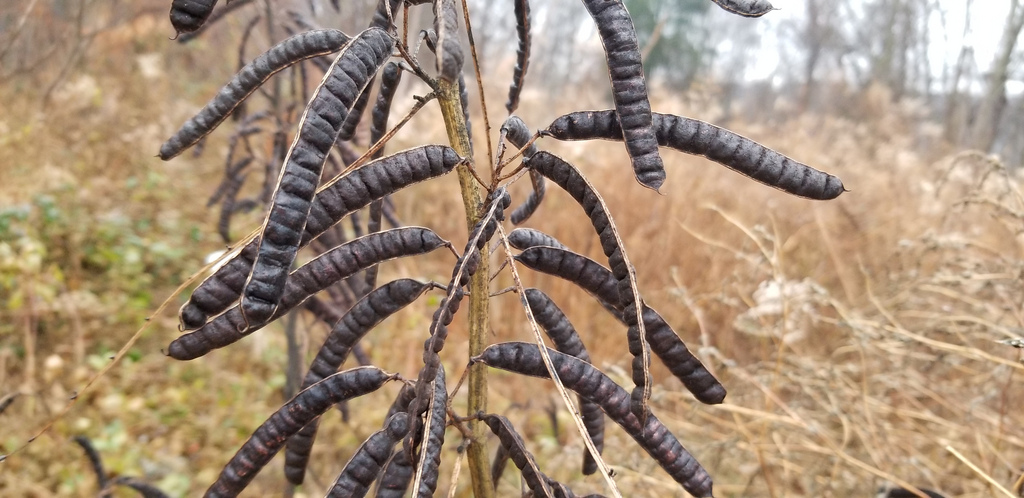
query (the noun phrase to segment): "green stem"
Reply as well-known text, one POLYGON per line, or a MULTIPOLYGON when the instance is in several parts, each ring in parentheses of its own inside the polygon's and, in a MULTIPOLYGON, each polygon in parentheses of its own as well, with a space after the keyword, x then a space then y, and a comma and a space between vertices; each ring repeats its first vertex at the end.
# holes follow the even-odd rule
MULTIPOLYGON (((479 220, 484 195, 471 172, 473 154, 468 135, 457 83, 438 82, 438 99, 451 146, 462 156, 470 160, 469 164, 460 165, 457 169, 466 215, 467 226, 470 231, 479 220)), ((486 346, 489 329, 489 271, 488 258, 481 256, 479 268, 469 282, 469 356, 479 355, 486 346)), ((494 498, 494 488, 490 475, 486 438, 486 427, 477 420, 468 424, 473 435, 467 450, 474 498, 494 498)), ((478 364, 470 367, 468 382, 468 414, 487 413, 487 372, 485 364, 478 364)))

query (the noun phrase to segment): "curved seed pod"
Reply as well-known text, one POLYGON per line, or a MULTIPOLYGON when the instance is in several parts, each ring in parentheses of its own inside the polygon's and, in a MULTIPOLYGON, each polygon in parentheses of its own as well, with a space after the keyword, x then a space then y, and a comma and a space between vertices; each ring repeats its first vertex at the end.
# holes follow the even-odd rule
POLYGON ((650 398, 651 386, 649 367, 650 360, 644 323, 640 318, 644 304, 638 290, 634 269, 625 252, 624 246, 605 203, 598 192, 575 167, 554 155, 541 151, 527 161, 528 166, 558 184, 578 202, 591 220, 618 285, 622 315, 628 327, 629 349, 634 358, 632 373, 633 380, 637 387, 634 392, 634 410, 639 417, 645 416, 647 402, 650 398))
MULTIPOLYGON (((515 209, 509 217, 513 224, 518 225, 526 221, 535 211, 543 199, 545 191, 545 181, 541 175, 531 170, 530 175, 533 191, 524 203, 515 209)), ((501 131, 509 141, 518 148, 524 147, 533 136, 523 121, 518 116, 511 116, 502 124, 501 131)), ((529 160, 538 150, 536 144, 531 144, 523 153, 523 158, 529 160)), ((526 0, 517 0, 517 7, 520 1, 525 4, 526 0)))
MULTIPOLYGON (((312 295, 372 265, 395 258, 426 253, 449 244, 430 230, 420 227, 407 227, 371 234, 344 244, 321 255, 292 272, 287 281, 281 302, 270 320, 283 315, 312 295)), ((180 336, 169 345, 168 354, 175 359, 188 360, 204 355, 210 351, 233 343, 263 327, 267 322, 246 322, 237 305, 194 331, 180 336)))
MULTIPOLYGON (((674 115, 654 113, 654 124, 659 144, 685 153, 703 156, 755 181, 784 191, 797 196, 818 200, 827 200, 835 198, 845 191, 840 179, 787 157, 748 138, 699 120, 674 115)), ((582 140, 595 139, 622 140, 621 130, 612 110, 575 112, 557 118, 544 133, 560 140, 582 140)))
POLYGON ((394 377, 375 367, 359 367, 333 375, 302 391, 273 414, 256 430, 232 458, 222 471, 219 477, 206 492, 207 497, 224 497, 237 496, 284 445, 287 438, 337 403, 375 391, 394 377))
MULTIPOLYGON (((606 414, 619 425, 646 451, 689 493, 698 497, 712 497, 712 480, 706 471, 654 414, 648 412, 644 422, 633 413, 629 393, 594 366, 573 357, 549 349, 548 353, 560 379, 565 387, 599 404, 606 414)), ((537 344, 512 342, 491 345, 471 361, 481 362, 493 367, 525 375, 550 379, 537 344)))
POLYGON ((444 439, 447 417, 447 406, 448 398, 446 389, 444 367, 440 366, 437 370, 435 380, 430 384, 433 391, 433 395, 427 408, 427 418, 423 427, 424 438, 420 446, 420 455, 413 483, 416 498, 428 498, 434 495, 439 475, 440 455, 444 439))
POLYGON ((766 0, 711 0, 725 11, 745 17, 760 17, 775 9, 770 2, 766 0))
MULTIPOLYGON (((698 400, 706 404, 720 404, 726 396, 726 390, 691 352, 667 322, 653 309, 644 305, 643 316, 649 345, 652 351, 698 400)), ((609 270, 593 260, 567 250, 550 247, 531 247, 515 257, 517 261, 536 271, 558 276, 576 284, 596 298, 620 320, 624 321, 620 312, 621 307, 615 300, 619 297, 615 278, 609 270)))
POLYGON ((371 28, 360 33, 339 55, 315 92, 299 123, 299 131, 296 135, 281 173, 269 212, 263 226, 257 256, 251 273, 242 293, 240 307, 245 321, 263 322, 273 315, 282 297, 289 270, 297 253, 326 157, 337 138, 350 109, 371 78, 391 54, 393 40, 387 32, 376 28, 371 28))
MULTIPOLYGON (((393 99, 401 79, 402 71, 397 63, 389 62, 382 70, 380 87, 375 105, 372 111, 370 138, 371 145, 380 141, 387 132, 388 120, 393 99)), ((384 199, 372 201, 369 210, 369 219, 367 228, 369 233, 380 231, 382 222, 384 199)), ((372 288, 376 286, 377 273, 377 266, 367 270, 365 278, 368 287, 372 288)), ((372 156, 374 160, 384 155, 384 145, 372 156)))
POLYGON ((531 453, 527 450, 521 437, 507 418, 499 415, 483 415, 482 420, 498 438, 501 444, 506 450, 510 458, 521 472, 524 480, 535 496, 544 496, 550 498, 554 497, 552 490, 548 484, 546 476, 539 469, 531 453))
POLYGON ((235 185, 239 180, 239 174, 247 168, 252 162, 254 158, 249 156, 227 165, 225 172, 225 177, 215 191, 208 200, 206 206, 211 207, 223 198, 226 192, 235 189, 240 188, 240 185, 235 185))
MULTIPOLYGON (((322 187, 314 198, 301 243, 303 247, 349 214, 364 207, 372 201, 384 197, 410 185, 449 173, 462 160, 450 146, 430 145, 408 150, 374 161, 322 187)), ((238 299, 244 284, 251 270, 257 249, 257 241, 251 241, 236 254, 197 287, 179 313, 183 330, 193 330, 206 323, 207 317, 218 314, 229 308, 238 299)))
POLYGON ((112 485, 124 486, 132 489, 139 493, 144 498, 169 498, 169 496, 161 490, 150 484, 133 477, 121 476, 110 481, 112 485))
POLYGON ((180 43, 185 43, 200 36, 205 30, 231 13, 246 5, 251 4, 254 0, 232 0, 223 7, 214 10, 207 20, 199 28, 194 31, 180 34, 176 40, 180 43))
MULTIPOLYGON (((411 303, 429 289, 430 285, 410 279, 401 279, 389 283, 369 293, 352 307, 334 326, 313 361, 302 383, 303 389, 336 372, 344 363, 352 349, 363 337, 369 331, 389 316, 411 303)), ((303 483, 306 468, 317 432, 319 419, 316 419, 305 427, 288 441, 285 456, 285 474, 289 482, 298 485, 303 483)))
POLYGON ((520 97, 529 63, 531 42, 531 25, 529 0, 514 0, 514 11, 518 41, 517 58, 506 104, 506 108, 510 114, 514 113, 519 103, 520 97))
POLYGON ((218 0, 173 0, 169 15, 170 20, 177 33, 184 33, 193 32, 201 28, 212 13, 218 0))
POLYGON ((346 498, 355 498, 365 496, 367 492, 389 458, 396 443, 402 439, 408 431, 410 426, 408 414, 403 412, 392 415, 388 420, 385 428, 371 435, 357 450, 346 465, 328 493, 327 497, 346 498))
POLYGON ((90 463, 93 471, 97 478, 97 486, 101 493, 108 488, 108 478, 100 456, 90 440, 84 436, 79 435, 72 437, 73 441, 81 447, 90 463))
POLYGON ((346 141, 350 141, 354 139, 357 128, 361 120, 370 99, 370 88, 373 84, 375 78, 371 78, 367 85, 359 96, 342 125, 341 130, 336 142, 346 141))
POLYGON ((569 249, 552 236, 538 230, 529 228, 517 228, 508 233, 507 238, 511 246, 519 250, 525 250, 532 247, 545 246, 563 249, 569 249))
POLYGON ((625 143, 637 181, 642 185, 657 191, 665 180, 665 173, 652 124, 651 109, 642 66, 642 59, 632 20, 622 0, 582 0, 596 23, 605 51, 617 117, 624 131, 625 143))
MULTIPOLYGON (((577 332, 563 312, 548 296, 538 289, 528 288, 524 292, 537 322, 552 340, 559 352, 578 358, 583 361, 590 363, 591 359, 577 332)), ((603 451, 604 423, 603 414, 599 406, 583 397, 578 396, 580 413, 583 423, 595 446, 599 451, 603 451)), ((594 474, 598 469, 595 459, 589 450, 585 452, 582 469, 584 475, 594 474)))
POLYGON ((388 17, 388 8, 392 17, 397 15, 402 5, 402 0, 379 0, 378 4, 372 19, 370 26, 387 30, 391 30, 394 24, 393 19, 388 17))
POLYGON ((259 56, 238 72, 226 86, 222 88, 212 100, 161 146, 159 157, 163 160, 169 160, 191 146, 218 126, 240 103, 274 74, 302 60, 339 51, 349 42, 350 38, 340 30, 319 30, 299 34, 286 39, 259 56))
POLYGON ((401 498, 405 497, 415 469, 407 453, 402 448, 395 450, 382 472, 375 496, 377 498, 401 498))
POLYGON ((461 45, 459 41, 459 34, 458 11, 454 0, 435 0, 434 5, 434 30, 437 34, 437 55, 436 60, 437 70, 441 79, 450 84, 455 83, 461 74, 464 60, 461 45))
POLYGON ((503 445, 498 445, 490 470, 491 478, 493 484, 496 489, 510 458, 508 451, 503 445))

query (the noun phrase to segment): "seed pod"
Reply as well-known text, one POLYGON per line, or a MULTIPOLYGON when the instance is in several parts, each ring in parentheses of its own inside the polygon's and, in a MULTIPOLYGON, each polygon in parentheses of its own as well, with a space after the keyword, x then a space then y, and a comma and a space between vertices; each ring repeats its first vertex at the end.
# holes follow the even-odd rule
MULTIPOLYGON (((515 209, 509 217, 513 224, 518 225, 526 221, 535 211, 543 199, 545 191, 544 177, 531 169, 530 175, 533 191, 524 203, 515 209)), ((501 127, 501 131, 512 144, 519 148, 524 147, 533 136, 523 121, 518 116, 510 116, 501 127)), ((531 144, 523 153, 523 159, 530 159, 538 150, 536 144, 531 144)), ((517 7, 520 2, 524 3, 528 0, 517 0, 517 7)))
POLYGON ((428 498, 434 495, 439 475, 440 456, 441 448, 443 444, 447 418, 447 404, 448 400, 443 365, 437 369, 436 379, 430 384, 433 392, 427 411, 427 418, 423 427, 424 438, 420 446, 420 455, 413 483, 416 498, 428 498))
MULTIPOLYGON (((349 242, 319 256, 291 273, 288 279, 281 304, 270 318, 271 321, 283 315, 312 295, 372 265, 395 258, 427 253, 448 244, 429 229, 418 227, 407 227, 371 234, 349 242)), ((233 343, 263 327, 267 322, 246 322, 237 305, 194 331, 181 336, 169 345, 168 354, 175 359, 188 360, 204 355, 210 351, 233 343)))
MULTIPOLYGON (((709 475, 656 416, 648 412, 644 423, 632 412, 629 393, 594 366, 573 357, 549 349, 548 353, 558 375, 565 387, 599 404, 606 414, 619 425, 646 451, 689 493, 698 497, 712 497, 712 481, 709 475)), ((550 378, 539 349, 535 344, 511 342, 491 345, 472 361, 520 374, 544 378, 550 378)))
POLYGON ((226 18, 228 14, 232 13, 242 7, 252 3, 254 0, 232 0, 224 6, 214 10, 204 23, 197 29, 193 31, 185 33, 180 33, 176 40, 180 43, 185 43, 196 38, 211 26, 222 19, 226 18))
POLYGON ((375 27, 364 31, 342 50, 314 94, 299 123, 299 128, 282 170, 269 212, 263 226, 257 255, 252 272, 243 290, 240 305, 245 322, 262 322, 273 316, 284 292, 289 269, 297 253, 326 157, 337 138, 349 110, 370 79, 391 54, 393 40, 387 32, 375 27))
POLYGON ((392 17, 397 14, 402 5, 402 0, 379 0, 377 7, 372 18, 370 26, 387 30, 391 30, 394 24, 392 18, 389 18, 388 10, 389 8, 392 17))
POLYGON ((759 17, 764 15, 774 9, 771 3, 766 0, 711 0, 725 11, 745 17, 759 17))
POLYGON ((405 497, 414 473, 414 467, 407 453, 401 448, 395 450, 382 472, 375 496, 377 498, 401 498, 405 497))
POLYGON ((161 146, 159 157, 166 161, 176 156, 213 130, 246 98, 274 74, 302 60, 339 51, 349 42, 350 38, 339 30, 319 30, 299 34, 282 41, 241 69, 223 89, 202 109, 161 146))
POLYGON ((467 138, 471 147, 472 147, 472 125, 470 117, 469 98, 468 89, 464 75, 460 71, 458 81, 460 96, 460 101, 465 123, 467 138))
MULTIPOLYGON (((380 87, 375 105, 372 111, 370 138, 371 145, 380 141, 387 132, 388 122, 392 102, 401 79, 402 71, 399 65, 390 61, 382 70, 380 87)), ((381 230, 384 199, 372 201, 369 210, 368 233, 373 233, 381 230)), ((366 270, 365 281, 371 289, 376 286, 377 266, 366 270)), ((384 147, 382 146, 372 157, 376 159, 384 156, 384 147)))
POLYGON ((513 463, 519 468, 526 483, 535 496, 545 496, 549 498, 553 498, 554 495, 547 481, 547 476, 540 471, 531 453, 527 450, 521 437, 507 418, 499 415, 483 415, 482 420, 499 439, 501 446, 505 448, 513 463))
MULTIPOLYGON (((563 312, 548 296, 538 289, 528 288, 524 292, 537 323, 542 327, 555 344, 557 351, 578 358, 583 361, 590 363, 591 359, 577 332, 563 312)), ((583 397, 578 396, 580 415, 590 437, 599 452, 603 450, 604 424, 603 415, 599 406, 583 397)), ((582 470, 584 475, 591 475, 598 470, 594 456, 587 450, 584 455, 582 470)))
MULTIPOLYGON (((303 389, 336 372, 344 363, 352 349, 363 338, 365 334, 378 325, 386 318, 414 301, 431 286, 411 279, 401 279, 389 283, 371 292, 354 305, 334 326, 313 361, 302 383, 303 389)), ((289 482, 298 485, 303 483, 306 468, 317 432, 319 419, 315 419, 288 441, 285 456, 285 474, 289 482)))
MULTIPOLYGON (((668 323, 653 309, 644 305, 643 316, 649 345, 652 351, 698 400, 706 404, 720 404, 726 396, 726 390, 689 350, 668 323)), ((592 260, 567 250, 549 247, 531 247, 515 257, 517 261, 536 271, 558 276, 576 284, 596 298, 620 320, 624 321, 620 312, 621 307, 615 300, 618 296, 616 280, 610 271, 592 260)))
POLYGON ((665 180, 664 167, 658 151, 642 64, 642 59, 632 20, 622 0, 582 0, 596 23, 605 51, 617 117, 624 131, 626 149, 630 157, 636 179, 642 185, 657 191, 665 180))
POLYGON ((644 323, 639 318, 642 313, 643 305, 636 282, 634 269, 625 252, 624 246, 607 207, 599 193, 574 166, 549 153, 541 151, 527 161, 528 166, 558 184, 576 200, 590 218, 618 284, 622 315, 628 327, 630 353, 634 356, 632 378, 637 387, 634 393, 634 410, 639 417, 645 416, 647 402, 650 398, 651 384, 649 368, 650 360, 644 323))
MULTIPOLYGON (((729 131, 698 120, 667 114, 654 113, 654 126, 659 144, 685 153, 703 156, 753 180, 800 197, 819 200, 829 200, 837 197, 845 190, 840 179, 789 158, 752 140, 729 131)), ((560 140, 582 140, 593 139, 622 140, 621 130, 612 111, 584 111, 567 114, 556 119, 544 133, 560 140)))
POLYGON ((124 486, 132 489, 139 493, 144 498, 169 498, 169 496, 161 490, 152 485, 133 477, 125 476, 120 476, 111 480, 111 484, 120 486, 124 486))
POLYGON ((341 130, 336 141, 337 142, 351 141, 355 139, 355 134, 370 99, 370 88, 373 84, 375 78, 371 77, 367 85, 361 93, 351 109, 341 127, 341 130))
POLYGON ((358 367, 331 376, 301 392, 279 409, 256 430, 225 467, 217 480, 206 492, 207 497, 222 497, 237 496, 284 445, 287 438, 337 403, 375 391, 394 377, 375 367, 358 367))
MULTIPOLYGON (((314 198, 300 246, 305 246, 349 214, 364 207, 373 200, 380 199, 404 187, 451 172, 461 159, 449 146, 429 145, 405 151, 374 161, 322 187, 314 198)), ((257 249, 257 241, 251 241, 195 289, 188 302, 182 306, 179 315, 183 330, 193 330, 206 323, 207 317, 221 313, 237 300, 251 270, 257 249)))
POLYGON ((498 445, 492 463, 490 470, 491 478, 493 484, 496 489, 510 458, 507 449, 502 445, 498 445))
POLYGON ((529 228, 517 228, 508 233, 507 237, 511 246, 519 250, 525 250, 534 247, 544 247, 542 246, 555 247, 561 249, 569 249, 552 236, 538 230, 529 228))
POLYGON ((524 82, 529 63, 531 42, 531 25, 529 0, 514 0, 514 13, 516 21, 518 44, 516 63, 514 70, 512 82, 510 86, 506 108, 510 114, 514 113, 518 106, 521 92, 524 86, 524 82))
POLYGON ((327 497, 346 498, 355 498, 365 496, 370 487, 389 458, 396 443, 405 436, 410 426, 408 414, 403 412, 392 415, 388 420, 385 428, 371 435, 357 450, 346 465, 328 493, 327 497))
POLYGON ((90 440, 84 436, 79 435, 72 437, 73 441, 81 447, 90 463, 93 471, 97 478, 97 486, 101 494, 108 488, 108 478, 100 456, 90 440))
POLYGON ((450 84, 455 83, 461 73, 464 60, 461 45, 459 41, 459 34, 458 11, 454 0, 435 0, 434 5, 434 23, 433 28, 437 35, 437 55, 436 60, 437 70, 441 79, 450 84))
POLYGON ((169 15, 171 23, 177 33, 186 33, 195 31, 201 28, 212 13, 218 0, 173 0, 169 15))

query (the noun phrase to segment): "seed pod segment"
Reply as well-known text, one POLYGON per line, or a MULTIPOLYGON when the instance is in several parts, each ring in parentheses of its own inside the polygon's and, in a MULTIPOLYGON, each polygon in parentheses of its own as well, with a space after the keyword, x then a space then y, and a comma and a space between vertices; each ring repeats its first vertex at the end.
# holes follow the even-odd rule
MULTIPOLYGON (((428 145, 404 151, 373 161, 362 167, 334 180, 320 189, 314 198, 300 246, 307 245, 349 214, 368 205, 372 201, 382 198, 412 184, 449 173, 462 160, 451 147, 439 145, 428 145)), ((189 299, 179 312, 182 330, 193 330, 205 324, 208 317, 222 313, 238 300, 243 286, 251 270, 257 249, 257 241, 250 241, 195 289, 189 299)))
POLYGON ((356 451, 344 468, 326 496, 337 498, 359 498, 365 496, 367 492, 389 458, 396 443, 402 439, 408 431, 410 426, 408 414, 401 412, 389 417, 385 428, 371 435, 356 451))
POLYGON ((169 160, 193 145, 217 127, 245 99, 273 75, 290 66, 303 60, 339 51, 349 42, 350 38, 344 33, 338 30, 318 30, 298 34, 282 41, 241 69, 232 79, 206 106, 190 119, 171 137, 161 146, 159 156, 163 160, 169 160))
MULTIPOLYGON (((659 144, 685 153, 703 156, 758 182, 800 197, 818 200, 829 200, 837 197, 845 191, 840 179, 792 159, 743 136, 701 121, 675 115, 654 113, 654 126, 659 144)), ((575 112, 557 118, 544 133, 560 140, 584 140, 593 139, 622 140, 622 133, 613 110, 575 112)))
MULTIPOLYGON (((664 470, 689 493, 697 497, 712 497, 712 478, 656 416, 648 412, 644 422, 633 413, 630 394, 593 365, 572 357, 549 349, 548 353, 560 379, 565 387, 599 404, 609 418, 618 424, 646 451, 655 459, 664 470)), ((535 377, 550 378, 539 349, 535 344, 516 342, 493 344, 471 361, 485 363, 492 367, 535 377)))
MULTIPOLYGON (((282 301, 270 320, 282 316, 314 294, 374 264, 400 257, 422 254, 449 245, 431 230, 420 227, 405 227, 367 235, 339 246, 321 255, 292 272, 286 283, 282 301)), ((181 336, 169 345, 168 354, 175 359, 188 360, 204 355, 210 351, 233 343, 265 326, 267 321, 258 323, 246 322, 237 305, 194 331, 181 336)))
POLYGON ((555 496, 547 481, 547 476, 540 471, 532 454, 525 448, 525 444, 522 439, 509 420, 502 415, 483 415, 483 421, 499 439, 501 446, 505 448, 513 463, 519 468, 526 483, 535 497, 544 496, 550 498, 555 496))
POLYGON ((631 160, 636 179, 642 185, 657 191, 665 180, 665 171, 659 153, 651 115, 651 109, 642 64, 642 58, 632 20, 622 0, 582 0, 596 23, 605 51, 617 117, 624 131, 625 145, 631 160))
POLYGON ((430 384, 433 394, 427 408, 427 417, 423 429, 424 437, 420 447, 420 455, 413 483, 416 498, 428 498, 434 495, 439 475, 440 454, 443 443, 447 419, 447 404, 448 400, 443 365, 437 369, 435 380, 430 384))
POLYGON ((775 9, 768 0, 711 0, 725 11, 745 17, 760 17, 775 9))
POLYGON ((177 33, 186 33, 195 31, 201 28, 212 13, 218 0, 173 0, 169 15, 170 20, 177 33))
MULTIPOLYGON (((369 293, 353 306, 332 328, 327 338, 314 359, 302 383, 303 389, 336 372, 344 363, 352 349, 366 334, 388 317, 414 301, 430 288, 430 285, 410 279, 401 279, 389 283, 369 293)), ((302 484, 314 441, 316 437, 319 418, 306 426, 288 441, 285 456, 285 474, 290 483, 302 484)))
POLYGON ((563 249, 569 249, 552 236, 539 230, 528 228, 517 228, 508 233, 507 237, 510 244, 514 248, 522 251, 532 247, 545 246, 563 249))
POLYGON ((634 268, 627 257, 623 243, 607 207, 599 193, 577 169, 567 162, 545 151, 540 151, 526 162, 529 167, 556 183, 574 198, 591 220, 618 284, 622 315, 628 327, 629 349, 634 358, 632 368, 632 378, 637 387, 634 391, 634 411, 642 418, 647 412, 646 406, 651 394, 650 357, 645 326, 642 319, 643 302, 638 290, 634 268))
MULTIPOLYGON (((727 391, 691 352, 667 322, 653 309, 645 305, 643 315, 648 341, 652 351, 698 400, 706 404, 717 404, 723 402, 727 391)), ((571 251, 552 247, 531 247, 516 257, 517 261, 534 270, 560 277, 576 284, 596 298, 617 318, 625 323, 621 313, 621 305, 615 301, 619 297, 616 280, 610 271, 596 262, 571 251)))
POLYGON ((375 391, 394 377, 375 367, 359 367, 333 375, 302 391, 268 418, 250 437, 225 467, 218 478, 206 492, 206 497, 236 497, 284 445, 287 438, 337 403, 375 391))
POLYGON ((506 108, 510 114, 514 113, 519 104, 520 97, 529 63, 531 43, 531 25, 529 0, 514 0, 514 11, 518 43, 513 79, 509 89, 508 98, 506 104, 506 108))
POLYGON ((246 322, 264 322, 274 314, 284 292, 289 269, 297 253, 326 157, 337 138, 350 109, 371 78, 391 55, 393 40, 387 32, 376 28, 371 28, 361 33, 341 51, 315 92, 300 120, 297 133, 285 161, 269 212, 262 228, 258 252, 240 300, 242 315, 246 322))

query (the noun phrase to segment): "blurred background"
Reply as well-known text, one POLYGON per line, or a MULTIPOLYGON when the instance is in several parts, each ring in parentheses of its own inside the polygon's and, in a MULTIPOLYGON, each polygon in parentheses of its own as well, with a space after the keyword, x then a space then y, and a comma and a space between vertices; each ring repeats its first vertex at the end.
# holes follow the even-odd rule
MULTIPOLYGON (((615 216, 649 305, 659 310, 730 391, 725 405, 701 406, 659 365, 652 407, 714 476, 718 497, 871 496, 886 483, 920 486, 958 497, 1020 496, 1024 465, 1024 362, 1011 343, 1024 337, 1024 198, 1021 194, 1024 134, 1024 4, 1018 0, 774 0, 776 10, 757 20, 733 16, 706 0, 627 0, 641 45, 654 110, 700 119, 732 130, 842 179, 849 191, 829 203, 800 199, 747 180, 705 159, 663 149, 669 177, 660 197, 634 183, 622 144, 542 141, 538 144, 579 165, 601 191, 615 216)), ((5 0, 0 12, 0 454, 16 452, 0 464, 0 494, 7 496, 95 496, 97 480, 73 435, 90 437, 112 475, 134 475, 176 497, 203 491, 246 437, 288 398, 287 343, 280 324, 193 362, 176 362, 160 352, 178 334, 176 310, 186 297, 173 292, 225 244, 217 234, 220 212, 205 202, 223 176, 230 129, 214 131, 200 156, 189 153, 166 163, 154 157, 160 145, 228 80, 238 67, 288 35, 285 29, 246 29, 257 14, 284 25, 297 19, 355 34, 369 22, 376 1, 345 0, 337 11, 327 2, 288 0, 248 2, 186 44, 174 39, 166 0, 5 0), (152 324, 107 373, 77 395, 146 322, 152 324), (77 403, 32 444, 24 443, 74 399, 77 403)), ((534 1, 534 49, 519 115, 536 130, 568 111, 611 108, 606 66, 594 25, 580 1, 534 1)), ((606 492, 601 478, 578 473, 582 442, 545 382, 493 374, 491 406, 516 422, 545 472, 581 492, 606 492)), ((469 81, 476 164, 488 164, 483 99, 495 141, 515 60, 513 2, 467 0, 484 89, 469 81)), ((548 291, 580 331, 596 364, 627 386, 629 361, 622 329, 594 300, 566 282, 523 271, 526 283, 548 291)), ((313 476, 294 496, 321 495, 356 446, 378 427, 397 387, 350 403, 348 419, 329 413, 314 451, 313 476)), ((363 342, 367 353, 380 367, 414 377, 436 295, 399 312, 363 342)), ((461 247, 466 234, 454 175, 395 195, 396 216, 405 224, 429 226, 461 247)), ((608 430, 606 457, 625 496, 670 496, 681 491, 622 431, 608 430)), ((549 232, 578 251, 603 261, 600 244, 571 198, 553 188, 529 226, 549 232)), ((388 144, 391 151, 447 140, 435 105, 428 105, 388 144)), ((494 340, 531 340, 517 297, 510 293, 492 299, 494 340)), ((451 255, 437 254, 385 264, 381 276, 449 279, 451 255)), ((460 437, 449 431, 439 492, 468 497, 468 474, 449 480, 460 437)), ((451 389, 467 358, 463 321, 456 319, 445 357, 451 389)), ((328 328, 301 314, 294 323, 299 350, 311 357, 328 328)), ((392 124, 429 90, 407 75, 396 98, 392 124)), ((253 496, 287 491, 277 459, 248 490, 253 496)), ((264 213, 258 209, 232 217, 234 240, 258 226, 264 213)), ((427 6, 408 11, 412 34, 431 23, 427 6)), ((519 476, 510 469, 499 486, 501 496, 516 496, 519 476)), ((513 187, 514 204, 525 198, 530 187, 521 181, 513 187)), ((240 191, 255 195, 263 186, 251 179, 240 191)), ((257 141, 255 155, 269 156, 270 142, 257 141)), ((323 73, 310 73, 303 88, 310 89, 323 73)), ((295 77, 279 83, 297 94, 295 77)))

